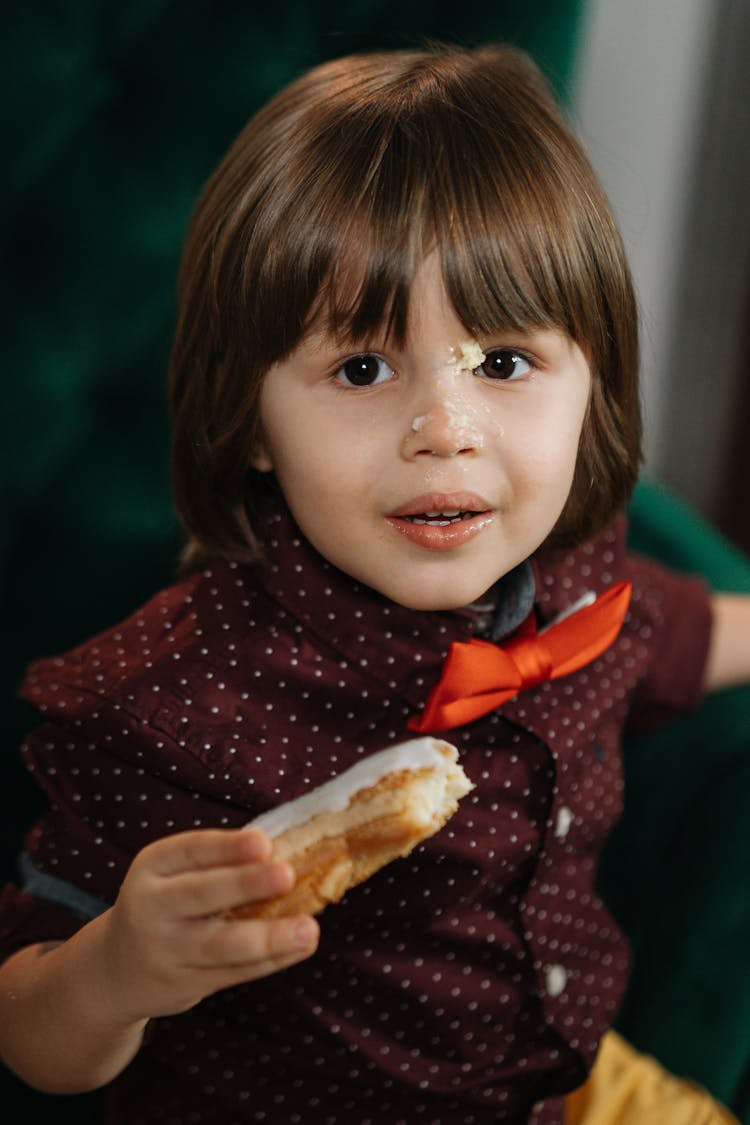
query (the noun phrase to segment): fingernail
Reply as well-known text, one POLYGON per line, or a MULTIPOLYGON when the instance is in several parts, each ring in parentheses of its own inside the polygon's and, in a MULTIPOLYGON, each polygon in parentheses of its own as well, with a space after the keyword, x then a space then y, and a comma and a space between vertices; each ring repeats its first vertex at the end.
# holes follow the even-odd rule
POLYGON ((292 939, 295 947, 302 949, 310 947, 316 942, 319 930, 316 922, 311 918, 307 918, 298 919, 294 924, 292 930, 292 939))

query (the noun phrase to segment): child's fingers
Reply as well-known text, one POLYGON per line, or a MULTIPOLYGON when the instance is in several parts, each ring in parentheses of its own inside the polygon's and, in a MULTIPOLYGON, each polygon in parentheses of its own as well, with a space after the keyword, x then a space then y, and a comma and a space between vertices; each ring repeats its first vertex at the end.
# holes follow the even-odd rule
POLYGON ((315 945, 301 949, 297 949, 290 953, 275 955, 268 958, 235 965, 201 968, 191 970, 198 978, 207 995, 226 988, 233 987, 264 978, 301 962, 315 952, 315 945))
POLYGON ((162 838, 146 847, 140 855, 143 863, 155 875, 168 877, 184 872, 233 864, 242 864, 267 860, 270 855, 272 844, 262 832, 243 829, 198 829, 162 838))
POLYGON ((220 969, 237 975, 237 979, 250 979, 245 975, 251 971, 256 975, 274 970, 273 965, 281 960, 290 963, 310 955, 316 948, 319 937, 319 925, 312 916, 304 915, 286 918, 227 921, 216 919, 202 924, 202 933, 196 937, 190 968, 220 969))
POLYGON ((245 902, 250 902, 285 894, 290 891, 294 883, 294 873, 289 864, 277 862, 241 864, 183 873, 164 881, 160 890, 160 903, 167 911, 175 916, 185 918, 196 918, 226 911, 245 902))

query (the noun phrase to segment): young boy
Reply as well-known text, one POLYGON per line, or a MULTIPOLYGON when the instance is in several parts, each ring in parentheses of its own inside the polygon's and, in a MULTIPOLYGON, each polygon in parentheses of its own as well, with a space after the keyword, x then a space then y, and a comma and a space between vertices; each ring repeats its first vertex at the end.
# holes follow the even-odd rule
POLYGON ((7 888, 2 906, 5 963, 0 971, 0 1052, 11 1067, 38 1088, 64 1092, 106 1086, 109 1122, 472 1122, 562 1122, 565 1095, 584 1083, 621 998, 629 963, 625 940, 593 891, 598 853, 621 808, 620 735, 626 723, 694 706, 704 690, 750 677, 748 599, 709 596, 702 584, 627 556, 622 515, 640 465, 636 319, 632 288, 616 230, 595 177, 530 62, 512 51, 492 48, 360 55, 320 66, 279 94, 248 124, 205 189, 185 248, 171 377, 175 497, 188 534, 183 580, 107 633, 31 669, 23 689, 44 715, 24 754, 50 799, 49 812, 29 834, 25 889, 7 888), (474 789, 442 833, 365 883, 322 917, 228 922, 216 916, 234 905, 284 891, 295 878, 262 834, 241 830, 254 817, 434 721, 456 744, 474 789), (444 706, 446 654, 479 639, 512 652, 520 679, 500 706, 465 687, 472 715, 453 721, 444 706), (630 605, 614 622, 607 608, 613 587, 630 605), (564 635, 563 665, 550 658, 564 635))

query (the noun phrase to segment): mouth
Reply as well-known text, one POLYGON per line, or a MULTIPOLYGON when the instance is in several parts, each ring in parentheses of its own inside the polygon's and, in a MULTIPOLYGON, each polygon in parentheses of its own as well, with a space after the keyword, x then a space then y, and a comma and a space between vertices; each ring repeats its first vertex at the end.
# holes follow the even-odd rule
POLYGON ((482 513, 477 510, 468 510, 464 511, 452 510, 450 511, 435 511, 425 512, 418 515, 408 515, 399 517, 414 525, 427 525, 435 527, 444 527, 471 519, 482 513))
POLYGON ((418 547, 433 551, 448 551, 467 543, 487 527, 493 520, 493 508, 483 497, 472 493, 456 493, 452 494, 427 494, 417 497, 398 508, 385 518, 391 527, 418 547))
POLYGON ((482 495, 471 492, 462 491, 449 493, 433 492, 422 494, 413 498, 391 512, 390 518, 413 519, 430 519, 459 520, 467 514, 474 515, 489 512, 493 506, 482 495))

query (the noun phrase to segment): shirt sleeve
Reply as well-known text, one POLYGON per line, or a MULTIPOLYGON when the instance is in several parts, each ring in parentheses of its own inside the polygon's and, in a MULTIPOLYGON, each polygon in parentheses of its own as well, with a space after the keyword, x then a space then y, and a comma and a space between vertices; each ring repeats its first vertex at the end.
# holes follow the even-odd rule
POLYGON ((654 730, 701 703, 705 693, 705 674, 713 621, 709 586, 701 577, 677 573, 650 560, 628 555, 628 567, 633 583, 632 612, 637 644, 645 644, 651 652, 647 674, 640 681, 632 698, 627 733, 642 733, 654 730))
POLYGON ((25 892, 14 884, 8 884, 0 894, 0 964, 18 950, 33 944, 50 941, 63 941, 72 936, 81 928, 85 920, 69 909, 50 901, 25 892))
POLYGON ((165 730, 149 723, 141 713, 129 713, 118 703, 99 698, 84 702, 76 716, 74 706, 85 694, 61 682, 45 688, 44 701, 50 715, 53 701, 58 713, 31 731, 20 751, 26 767, 46 797, 47 809, 27 833, 23 846, 25 867, 17 883, 8 886, 0 897, 0 959, 26 945, 48 940, 66 940, 91 918, 114 903, 133 858, 143 847, 164 836, 201 827, 239 827, 249 819, 247 808, 233 799, 236 793, 213 761, 204 762, 176 742, 165 730))
POLYGON ((125 804, 125 796, 133 787, 134 771, 127 761, 111 758, 80 732, 51 721, 34 728, 21 747, 23 762, 47 797, 47 810, 26 832, 16 883, 8 884, 0 896, 0 960, 19 949, 37 942, 63 940, 73 935, 85 922, 112 903, 131 858, 117 827, 117 810, 125 804), (114 769, 124 784, 114 789, 114 769))

